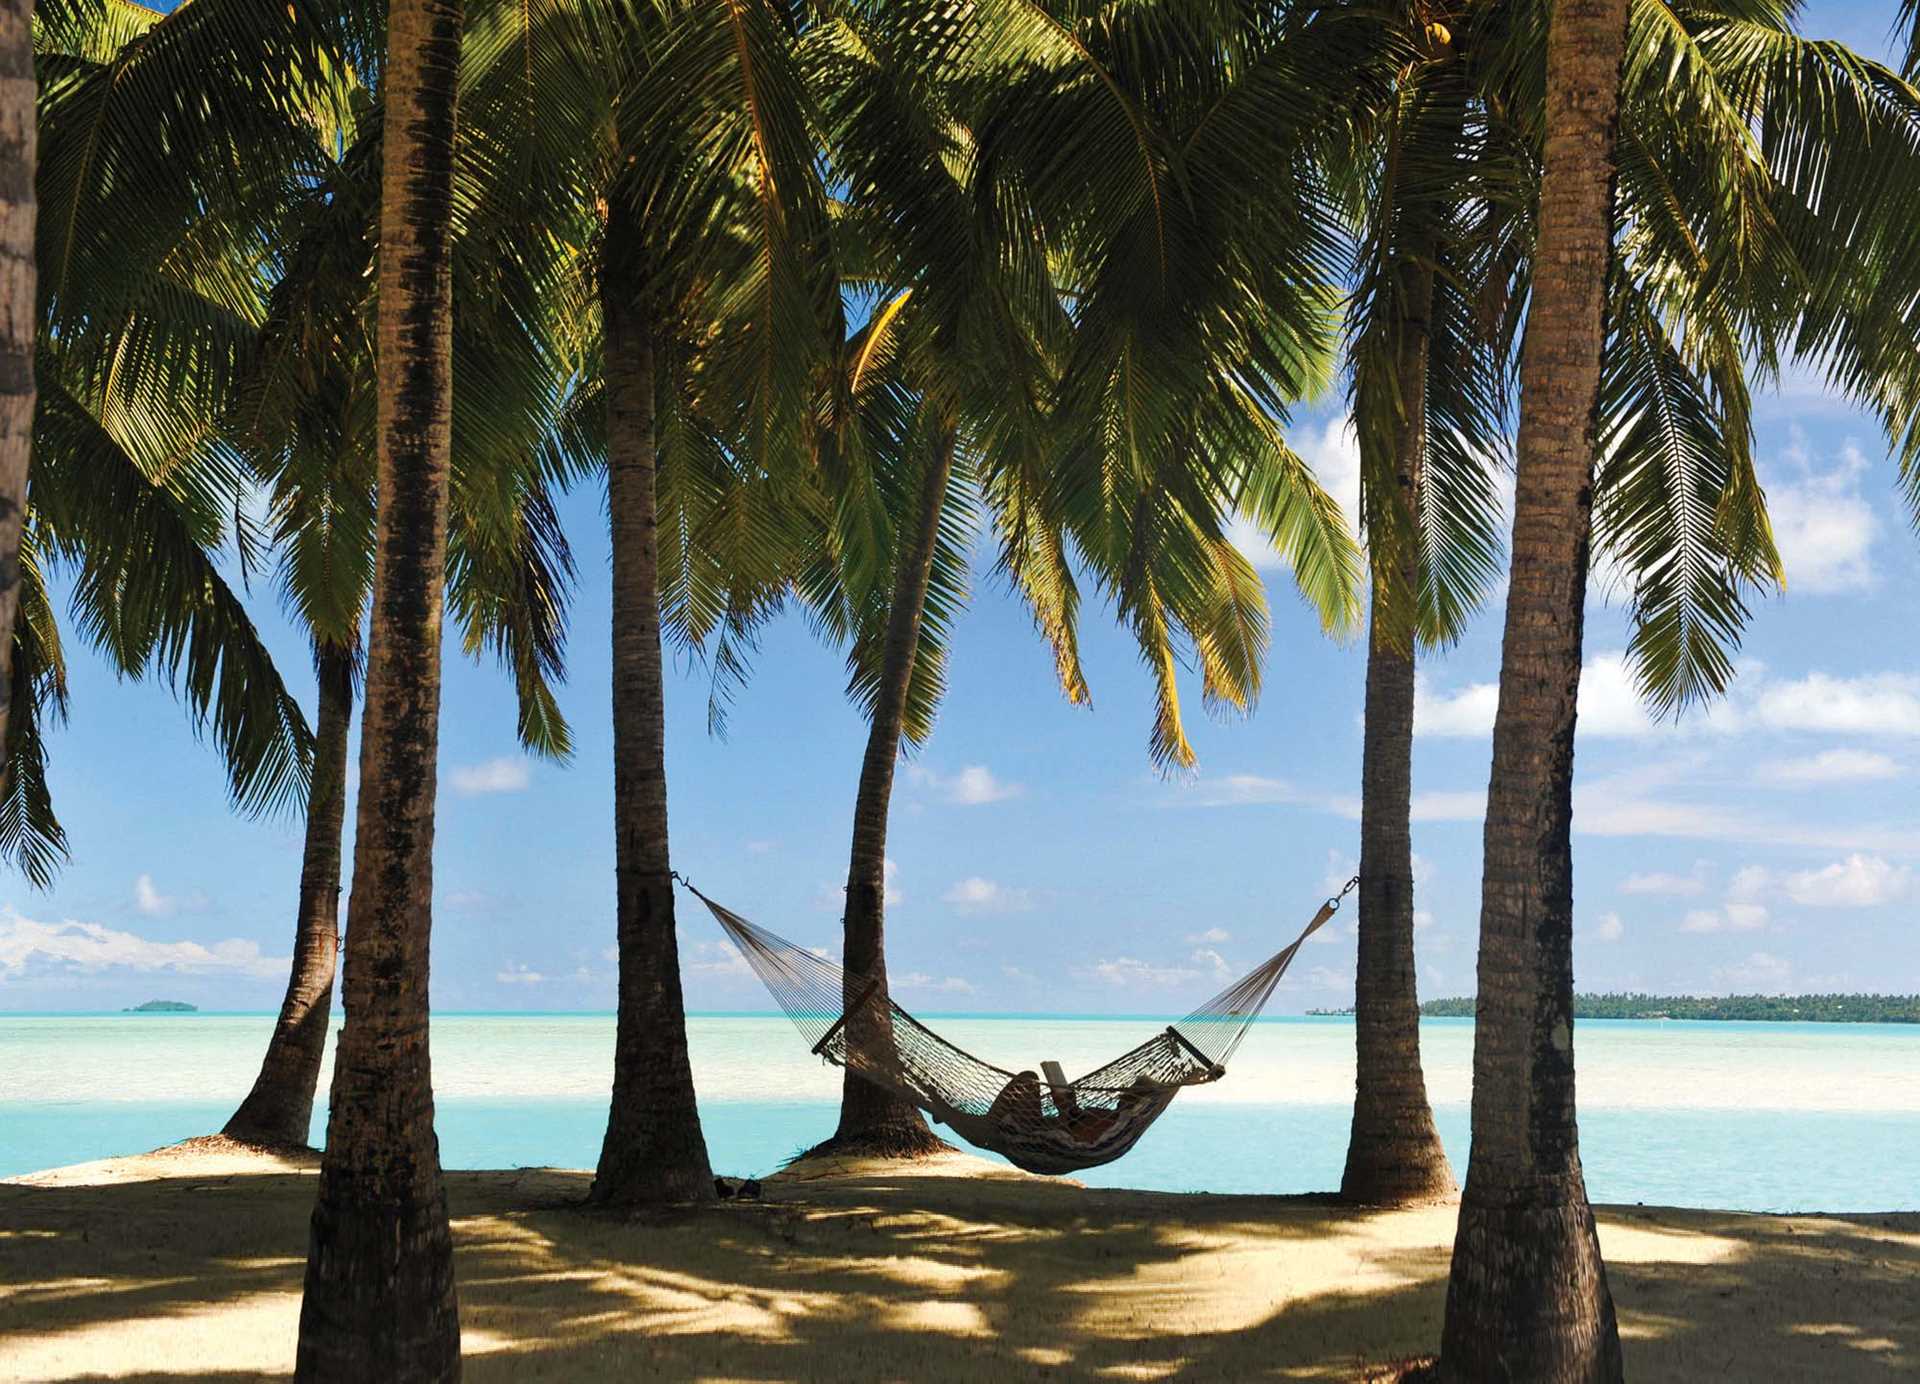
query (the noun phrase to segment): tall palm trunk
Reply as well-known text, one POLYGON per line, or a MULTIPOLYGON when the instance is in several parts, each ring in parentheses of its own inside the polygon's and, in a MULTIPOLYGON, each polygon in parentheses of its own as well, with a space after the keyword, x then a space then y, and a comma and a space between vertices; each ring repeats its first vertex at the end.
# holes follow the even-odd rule
POLYGON ((670 870, 665 753, 664 667, 660 631, 656 521, 655 364, 649 326, 637 301, 628 212, 616 205, 609 215, 601 287, 608 422, 608 487, 613 553, 612 608, 616 874, 619 987, 614 1079, 609 1120, 591 1193, 592 1200, 627 1204, 713 1198, 712 1170, 697 1110, 688 1050, 670 870))
POLYGON ((336 1056, 327 1139, 312 1224, 299 1336, 297 1378, 310 1381, 451 1380, 460 1377, 460 1334, 450 1231, 435 1128, 428 1043, 428 973, 451 417, 451 236, 453 159, 462 21, 462 0, 391 0, 388 25, 378 304, 378 522, 353 876, 346 933, 343 1031, 336 1056))
POLYGON ((32 427, 36 397, 34 370, 36 325, 35 194, 37 125, 35 73, 31 37, 34 0, 0 0, 0 746, 6 743, 12 685, 13 635, 20 585, 19 553, 24 522, 32 427))
MULTIPOLYGON (((1341 1192, 1349 1200, 1367 1204, 1393 1204, 1447 1195, 1455 1188, 1428 1101, 1421 1062, 1414 948, 1414 903, 1410 814, 1414 719, 1417 564, 1405 563, 1392 592, 1375 582, 1365 691, 1355 1019, 1357 1056, 1355 1106, 1341 1192), (1382 606, 1394 598, 1406 602, 1406 619, 1398 620, 1382 606)), ((1427 321, 1434 293, 1433 245, 1415 248, 1429 258, 1407 268, 1409 314, 1396 379, 1400 415, 1396 461, 1397 484, 1410 511, 1417 514, 1426 435, 1427 321)))
POLYGON ((1441 1358, 1442 1376, 1462 1380, 1590 1381, 1620 1379, 1622 1363, 1616 1320, 1578 1156, 1573 1042, 1571 797, 1577 688, 1581 668, 1605 286, 1611 246, 1614 139, 1628 0, 1560 0, 1553 11, 1547 54, 1547 126, 1536 267, 1524 349, 1512 563, 1486 825, 1470 1159, 1453 1257, 1441 1358))
POLYGON ((222 1131, 231 1138, 275 1147, 307 1144, 315 1095, 329 1031, 335 973, 348 743, 354 696, 352 650, 327 641, 317 653, 318 708, 313 773, 307 808, 292 971, 279 1016, 253 1088, 222 1131))
MULTIPOLYGON (((843 970, 878 982, 877 995, 886 995, 884 940, 885 864, 890 797, 904 729, 907 700, 936 549, 940 514, 952 471, 957 435, 949 430, 928 464, 911 528, 902 538, 875 702, 857 793, 845 900, 843 970)), ((822 1149, 910 1157, 946 1149, 913 1105, 849 1070, 844 1076, 841 1112, 837 1131, 822 1149)), ((877 1029, 885 1006, 864 1005, 849 1025, 848 1044, 891 1044, 891 1034, 877 1029)))

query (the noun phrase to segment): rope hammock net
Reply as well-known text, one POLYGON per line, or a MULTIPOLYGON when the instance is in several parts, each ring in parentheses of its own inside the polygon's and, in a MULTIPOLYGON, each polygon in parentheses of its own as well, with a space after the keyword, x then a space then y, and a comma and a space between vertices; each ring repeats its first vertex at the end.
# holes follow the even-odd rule
POLYGON ((1042 1175, 1067 1173, 1108 1163, 1126 1155, 1183 1088, 1217 1081, 1304 942, 1332 916, 1355 881, 1324 903, 1296 940, 1179 1021, 1097 1069, 1069 1081, 1057 1063, 1043 1062, 1041 1072, 1012 1072, 976 1057, 936 1034, 891 1000, 880 979, 844 970, 821 954, 761 928, 707 897, 682 878, 680 882, 706 905, 815 1053, 908 1100, 968 1142, 1001 1154, 1018 1167, 1042 1175))

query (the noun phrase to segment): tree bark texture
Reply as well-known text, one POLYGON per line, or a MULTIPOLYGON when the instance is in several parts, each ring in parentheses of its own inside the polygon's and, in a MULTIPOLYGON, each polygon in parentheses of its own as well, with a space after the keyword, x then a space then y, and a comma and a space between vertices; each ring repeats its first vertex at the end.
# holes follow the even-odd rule
POLYGON ((665 756, 665 693, 659 605, 656 509, 655 360, 647 317, 637 300, 629 212, 617 205, 609 214, 601 283, 608 420, 608 487, 613 559, 612 619, 618 987, 615 1069, 609 1119, 590 1197, 598 1202, 632 1205, 713 1199, 713 1178, 697 1108, 687 1041, 670 864, 665 756))
MULTIPOLYGON (((911 527, 902 537, 882 658, 881 674, 858 786, 845 899, 843 965, 846 974, 879 981, 878 1002, 860 1006, 848 1025, 848 1045, 867 1045, 890 1051, 893 1036, 884 1029, 886 974, 884 947, 886 845, 891 793, 904 730, 907 701, 937 543, 940 514, 951 475, 957 438, 950 430, 927 465, 911 527)), ((946 1149, 914 1105, 849 1070, 844 1075, 840 1120, 827 1148, 908 1157, 946 1149)))
POLYGON ((5 745, 11 696, 14 635, 21 576, 19 557, 25 513, 36 390, 34 370, 37 314, 37 278, 35 257, 37 116, 35 71, 32 44, 33 0, 0 0, 0 745, 5 745))
POLYGON ((355 691, 352 649, 324 643, 317 654, 318 709, 313 770, 308 802, 296 920, 295 948, 287 992, 253 1088, 222 1130, 225 1135, 242 1141, 270 1146, 302 1146, 308 1143, 314 1100, 329 1033, 336 962, 348 743, 355 691))
POLYGON ((1539 236, 1523 361, 1513 553, 1486 825, 1470 1158, 1452 1265, 1440 1366, 1444 1379, 1483 1381, 1607 1381, 1622 1378, 1617 1323, 1578 1155, 1573 1037, 1571 796, 1604 325, 1604 292, 1612 241, 1615 132, 1628 0, 1559 0, 1553 11, 1547 57, 1547 125, 1539 236))
POLYGON ((312 1226, 295 1369, 302 1381, 454 1380, 461 1374, 460 1332, 450 1231, 435 1130, 429 1049, 429 953, 451 422, 451 264, 453 164, 462 23, 461 0, 391 0, 384 88, 384 133, 377 334, 378 521, 353 875, 345 940, 344 1028, 337 1048, 328 1130, 312 1226))

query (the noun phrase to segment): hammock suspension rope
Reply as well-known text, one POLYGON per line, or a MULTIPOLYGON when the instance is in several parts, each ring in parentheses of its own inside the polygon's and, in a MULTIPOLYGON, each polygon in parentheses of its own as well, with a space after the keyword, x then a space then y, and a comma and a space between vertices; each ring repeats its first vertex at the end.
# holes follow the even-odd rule
POLYGON ((1109 1163, 1128 1152, 1183 1088, 1221 1080, 1229 1062, 1306 940, 1329 920, 1358 882, 1357 876, 1324 903, 1294 941, 1182 1019, 1103 1065, 1069 1081, 1057 1062, 1043 1062, 1040 1071, 1014 1072, 986 1062, 936 1034, 890 998, 881 977, 845 971, 819 950, 802 947, 746 920, 705 895, 677 871, 671 876, 705 905, 816 1054, 910 1101, 967 1142, 999 1153, 1026 1171, 1057 1175, 1109 1163))

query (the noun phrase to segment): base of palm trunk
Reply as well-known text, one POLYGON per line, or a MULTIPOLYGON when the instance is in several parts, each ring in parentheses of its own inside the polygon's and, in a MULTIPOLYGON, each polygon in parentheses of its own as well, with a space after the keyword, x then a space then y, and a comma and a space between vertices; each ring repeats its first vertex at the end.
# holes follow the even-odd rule
POLYGON ((591 1204, 610 1207, 643 1207, 716 1201, 717 1195, 710 1167, 703 1161, 696 1165, 604 1170, 597 1172, 587 1200, 591 1204))
POLYGON ((1340 1190, 1342 1199, 1355 1204, 1371 1206, 1396 1206, 1454 1198, 1459 1193, 1446 1156, 1429 1115, 1422 1129, 1418 1121, 1380 1131, 1366 1131, 1356 1128, 1351 1138, 1340 1190))
POLYGON ((269 1150, 306 1150, 312 1148, 309 1143, 312 1115, 311 1103, 303 1109, 277 1102, 260 1102, 250 1096, 220 1130, 221 1135, 236 1142, 269 1150))
POLYGON ((838 1133, 798 1154, 794 1161, 820 1157, 839 1157, 905 1159, 923 1158, 958 1151, 955 1147, 935 1134, 922 1121, 913 1124, 899 1123, 848 1133, 838 1133))
POLYGON ((450 1231, 444 1194, 423 1203, 351 1189, 323 1173, 321 1193, 312 1216, 310 1249, 301 1308, 296 1375, 299 1384, 378 1380, 455 1381, 461 1376, 461 1343, 450 1231))
POLYGON ((801 1154, 800 1158, 827 1156, 914 1159, 955 1151, 954 1147, 932 1132, 921 1112, 914 1106, 849 1073, 844 1090, 840 1122, 833 1136, 801 1154))
POLYGON ((320 1151, 303 1137, 289 1137, 283 1130, 247 1125, 237 1119, 229 1121, 216 1137, 263 1153, 313 1155, 320 1151))
POLYGON ((1534 1384, 1617 1384, 1624 1369, 1615 1313, 1598 1245, 1593 1215, 1583 1193, 1548 1204, 1494 1206, 1475 1203, 1470 1187, 1460 1211, 1437 1379, 1488 1384, 1509 1380, 1534 1384))

